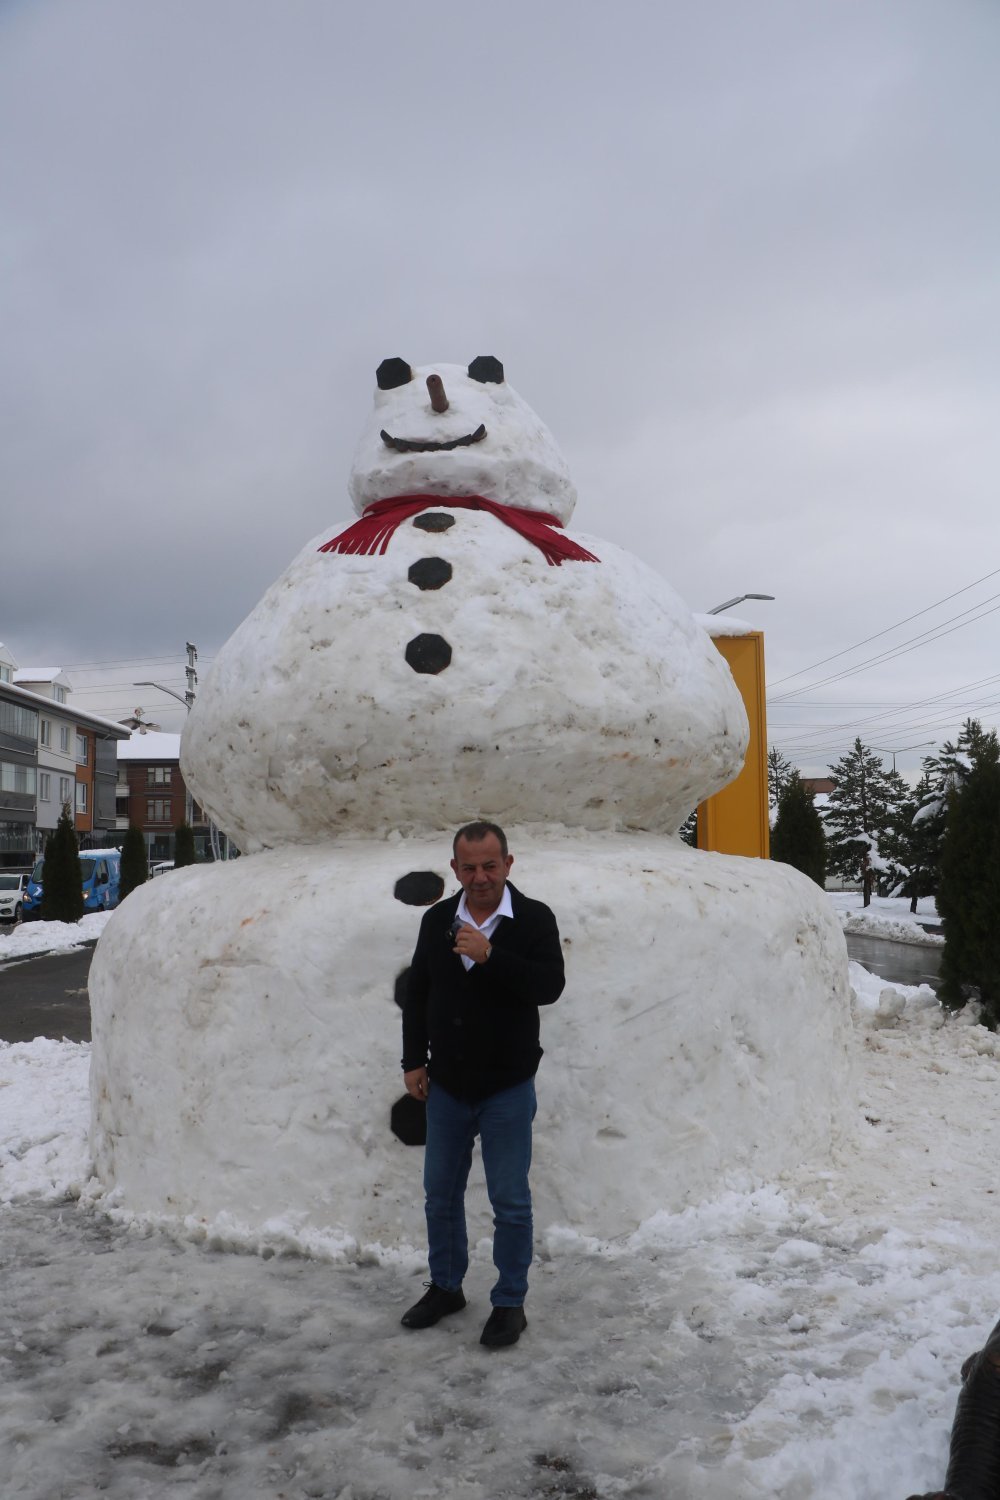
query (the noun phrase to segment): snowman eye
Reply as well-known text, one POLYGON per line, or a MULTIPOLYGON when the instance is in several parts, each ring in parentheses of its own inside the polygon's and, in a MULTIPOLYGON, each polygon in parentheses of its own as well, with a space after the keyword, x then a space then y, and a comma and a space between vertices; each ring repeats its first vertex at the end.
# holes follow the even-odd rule
POLYGON ((383 360, 376 370, 376 377, 378 388, 382 390, 388 390, 399 387, 408 383, 413 379, 413 373, 409 363, 398 357, 383 360))
POLYGON ((468 376, 472 379, 482 383, 504 383, 504 371, 502 363, 493 356, 478 356, 469 365, 467 370, 468 376))

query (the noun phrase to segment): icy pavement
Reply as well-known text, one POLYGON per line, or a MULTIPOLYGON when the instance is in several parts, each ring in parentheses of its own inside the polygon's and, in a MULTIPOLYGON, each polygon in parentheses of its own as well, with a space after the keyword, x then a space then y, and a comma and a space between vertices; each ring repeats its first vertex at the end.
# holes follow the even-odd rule
POLYGON ((85 1047, 35 1043, 0 1050, 0 1128, 21 1173, 3 1213, 0 1443, 5 1497, 56 1500, 190 1496, 200 1500, 350 1500, 656 1497, 662 1500, 890 1500, 941 1483, 961 1361, 986 1337, 1000 1306, 999 1219, 993 1174, 1000 1134, 994 1102, 1000 1070, 996 1039, 965 1017, 944 1020, 929 990, 891 991, 853 965, 865 1075, 858 1146, 824 1172, 809 1168, 751 1195, 729 1193, 680 1215, 658 1215, 628 1240, 602 1245, 561 1229, 542 1236, 524 1336, 515 1349, 489 1353, 478 1345, 492 1271, 481 1245, 466 1284, 470 1308, 425 1334, 402 1331, 398 1314, 421 1293, 421 1271, 403 1257, 361 1264, 289 1254, 224 1253, 150 1226, 113 1222, 80 1193, 85 1047), (13 1116, 47 1094, 58 1114, 37 1109, 12 1133, 13 1116))

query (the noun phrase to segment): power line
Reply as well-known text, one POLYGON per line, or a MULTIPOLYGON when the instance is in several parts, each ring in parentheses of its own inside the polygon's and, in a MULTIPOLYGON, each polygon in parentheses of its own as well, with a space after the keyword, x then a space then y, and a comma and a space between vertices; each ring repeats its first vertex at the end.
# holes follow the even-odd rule
POLYGON ((1000 574, 999 568, 946 596, 935 603, 868 637, 807 667, 779 679, 771 686, 777 686, 796 677, 812 671, 879 638, 935 609, 993 577, 1000 574))
MULTIPOLYGON (((871 668, 897 658, 980 620, 1000 609, 999 603, 968 620, 962 620, 962 616, 981 606, 973 606, 941 624, 952 625, 950 629, 933 627, 899 646, 855 666, 779 696, 776 702, 787 701, 812 687, 817 687, 833 681, 844 680, 871 668), (956 620, 962 623, 951 624, 956 620)), ((987 603, 994 599, 1000 599, 999 593, 980 603, 987 603)))
MULTIPOLYGON (((825 737, 830 734, 868 726, 926 707, 952 697, 985 687, 1000 680, 1000 674, 992 674, 986 677, 964 684, 957 688, 942 691, 927 698, 888 708, 879 713, 848 721, 839 721, 832 724, 814 726, 814 734, 825 737)), ((906 732, 897 725, 885 725, 891 733, 906 732)), ((800 726, 796 722, 782 726, 786 731, 800 726)), ((772 706, 768 705, 769 714, 772 706)), ((779 703, 776 708, 783 706, 779 703)))

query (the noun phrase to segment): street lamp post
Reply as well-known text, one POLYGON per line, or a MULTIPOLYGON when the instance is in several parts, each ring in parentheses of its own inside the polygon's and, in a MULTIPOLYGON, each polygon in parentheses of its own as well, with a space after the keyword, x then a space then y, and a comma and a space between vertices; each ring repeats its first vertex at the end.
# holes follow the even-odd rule
MULTIPOLYGON (((173 697, 185 706, 187 712, 190 713, 194 699, 193 693, 190 689, 185 697, 170 688, 152 681, 135 682, 134 686, 151 686, 173 697)), ((209 828, 210 842, 214 859, 219 860, 228 859, 228 840, 225 853, 223 854, 218 829, 214 821, 209 817, 209 828)), ((186 821, 191 822, 192 800, 190 791, 185 784, 186 798, 186 821)))
POLYGON ((767 594, 749 592, 734 597, 718 605, 707 611, 708 614, 720 614, 746 600, 762 600, 773 601, 775 597, 767 594))
POLYGON ((170 688, 158 683, 151 681, 146 680, 133 683, 134 686, 151 686, 171 696, 184 705, 187 711, 190 712, 191 705, 186 698, 170 688))

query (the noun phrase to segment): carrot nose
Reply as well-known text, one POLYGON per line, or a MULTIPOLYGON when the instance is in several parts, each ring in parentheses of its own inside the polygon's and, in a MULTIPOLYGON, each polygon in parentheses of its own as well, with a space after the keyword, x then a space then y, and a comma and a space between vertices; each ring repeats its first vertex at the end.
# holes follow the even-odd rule
POLYGON ((438 413, 443 413, 448 410, 449 404, 441 377, 436 374, 429 375, 426 382, 433 410, 438 413))

